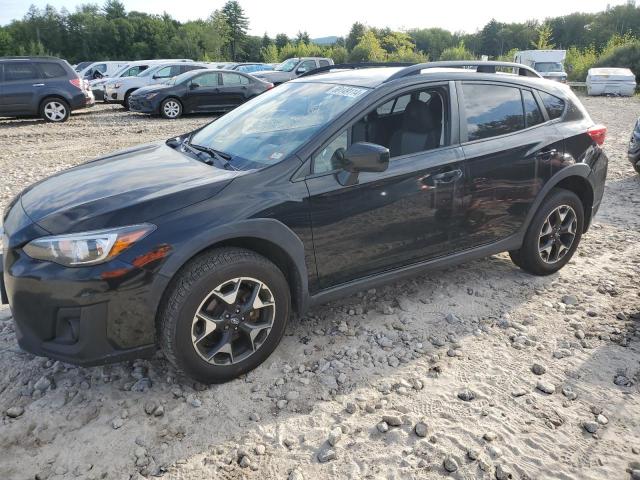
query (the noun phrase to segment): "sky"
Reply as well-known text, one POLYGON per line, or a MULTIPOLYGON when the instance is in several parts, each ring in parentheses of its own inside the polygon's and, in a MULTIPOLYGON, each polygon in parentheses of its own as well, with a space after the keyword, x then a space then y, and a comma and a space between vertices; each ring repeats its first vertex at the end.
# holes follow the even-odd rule
MULTIPOLYGON (((440 27, 452 31, 474 32, 493 18, 502 22, 521 22, 531 19, 543 20, 547 17, 561 16, 578 11, 585 12, 598 12, 606 9, 607 5, 613 6, 626 3, 626 0, 539 0, 531 1, 513 0, 509 1, 491 0, 451 0, 443 2, 434 0, 324 0, 312 2, 307 0, 239 0, 250 21, 249 32, 254 35, 285 33, 292 37, 299 31, 307 31, 312 38, 334 35, 346 36, 352 24, 359 21, 369 26, 389 27, 395 30, 414 28, 440 27)), ((207 17, 214 10, 223 6, 226 0, 123 0, 126 9, 161 14, 165 11, 178 20, 184 21, 207 17)), ((0 25, 5 25, 13 19, 21 19, 31 3, 41 8, 49 3, 58 9, 65 7, 71 12, 82 3, 103 3, 103 1, 53 0, 0 0, 0 25)))

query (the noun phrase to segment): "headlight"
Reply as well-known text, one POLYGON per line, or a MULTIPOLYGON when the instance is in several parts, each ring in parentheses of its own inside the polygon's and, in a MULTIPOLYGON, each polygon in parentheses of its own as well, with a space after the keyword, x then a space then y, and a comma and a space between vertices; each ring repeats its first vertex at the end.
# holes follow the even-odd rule
POLYGON ((136 225, 109 229, 62 235, 43 237, 33 240, 22 249, 30 258, 58 263, 65 266, 74 267, 103 263, 115 257, 138 241, 150 234, 156 227, 150 224, 136 225))
POLYGON ((155 92, 153 93, 148 94, 144 97, 148 100, 152 100, 151 99, 158 95, 158 92, 155 92))

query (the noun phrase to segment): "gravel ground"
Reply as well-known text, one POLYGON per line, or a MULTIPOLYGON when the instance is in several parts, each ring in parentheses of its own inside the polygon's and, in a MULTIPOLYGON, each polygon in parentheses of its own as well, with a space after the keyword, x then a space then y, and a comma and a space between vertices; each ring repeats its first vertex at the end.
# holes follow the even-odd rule
MULTIPOLYGON (((585 98, 584 102, 594 119, 610 127, 606 148, 611 161, 603 207, 573 261, 558 274, 540 279, 521 272, 502 254, 367 292, 314 309, 302 319, 291 322, 281 345, 265 364, 244 377, 224 385, 207 387, 177 378, 163 358, 92 368, 79 368, 32 356, 17 349, 9 308, 0 309, 0 479, 123 479, 159 476, 170 479, 215 478, 283 479, 350 478, 392 479, 455 478, 498 478, 622 479, 640 478, 640 408, 637 383, 640 379, 639 230, 640 181, 625 159, 626 143, 640 108, 640 99, 585 98)), ((77 114, 66 125, 50 125, 35 121, 0 121, 0 172, 0 209, 25 186, 54 172, 112 150, 181 133, 208 122, 210 117, 193 117, 171 122, 130 114, 108 105, 77 114)))

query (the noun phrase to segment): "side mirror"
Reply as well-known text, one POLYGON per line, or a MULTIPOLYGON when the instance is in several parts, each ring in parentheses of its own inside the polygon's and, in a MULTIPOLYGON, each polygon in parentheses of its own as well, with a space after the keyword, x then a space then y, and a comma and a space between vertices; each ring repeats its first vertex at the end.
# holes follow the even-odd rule
POLYGON ((199 88, 200 88, 200 84, 199 84, 195 82, 191 82, 189 88, 192 90, 199 88))
POLYGON ((297 75, 298 74, 302 74, 306 72, 307 70, 307 68, 302 66, 300 67, 296 70, 297 75))
POLYGON ((343 185, 351 185, 357 183, 358 174, 361 172, 382 172, 388 169, 390 154, 389 149, 381 145, 363 142, 359 142, 351 145, 344 153, 342 161, 343 166, 343 170, 337 174, 339 182, 343 185))

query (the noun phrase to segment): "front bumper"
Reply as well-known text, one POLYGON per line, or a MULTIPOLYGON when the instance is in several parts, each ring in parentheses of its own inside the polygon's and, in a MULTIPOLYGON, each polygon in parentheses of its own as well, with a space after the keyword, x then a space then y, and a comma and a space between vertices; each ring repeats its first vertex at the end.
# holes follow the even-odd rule
POLYGON ((155 102, 148 100, 143 96, 133 96, 133 95, 129 97, 129 110, 133 112, 145 113, 149 114, 153 114, 158 112, 158 107, 155 102))
MULTIPOLYGON (((16 337, 21 348, 36 355, 49 357, 68 363, 89 366, 149 356, 155 352, 155 314, 158 303, 151 294, 155 281, 165 282, 164 278, 156 274, 153 262, 145 263, 134 259, 128 262, 116 259, 104 264, 91 267, 69 268, 50 262, 35 260, 26 255, 21 247, 10 243, 1 256, 0 283, 2 302, 10 305, 16 328, 16 337)), ((161 258, 149 253, 135 257, 161 258)))
POLYGON ((109 103, 124 103, 124 93, 119 90, 108 86, 104 88, 104 99, 109 103))

